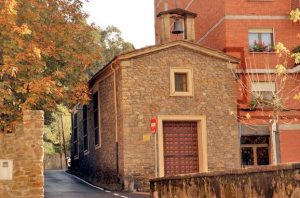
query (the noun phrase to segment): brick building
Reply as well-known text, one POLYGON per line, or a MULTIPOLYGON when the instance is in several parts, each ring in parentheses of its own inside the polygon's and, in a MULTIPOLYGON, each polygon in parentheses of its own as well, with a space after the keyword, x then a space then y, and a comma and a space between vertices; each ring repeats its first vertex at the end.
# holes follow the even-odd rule
MULTIPOLYGON (((195 42, 200 45, 220 50, 241 59, 241 63, 235 74, 238 78, 237 91, 237 99, 238 113, 237 115, 241 146, 241 158, 242 166, 255 165, 262 165, 272 163, 280 163, 300 161, 300 102, 292 98, 295 94, 300 92, 299 81, 300 83, 300 66, 284 56, 279 58, 274 49, 274 45, 279 42, 284 43, 287 48, 292 50, 299 46, 299 41, 297 36, 300 31, 300 26, 289 20, 289 14, 291 10, 299 7, 299 0, 287 0, 283 1, 269 0, 224 0, 206 1, 184 0, 155 0, 155 15, 163 11, 177 8, 181 8, 197 14, 195 21, 195 42), (264 104, 257 104, 257 99, 262 98, 267 99, 263 101, 280 102, 280 108, 276 111, 264 104), (286 74, 279 77, 276 73, 275 65, 286 61, 287 65, 286 74)), ((156 30, 156 43, 163 42, 160 23, 160 18, 158 17, 155 24, 156 30)), ((174 40, 182 39, 181 35, 171 35, 169 39, 174 40)))
POLYGON ((144 48, 122 54, 116 57, 90 80, 89 85, 92 95, 92 102, 88 105, 74 107, 73 118, 72 169, 93 183, 116 188, 115 184, 123 184, 125 189, 149 190, 149 178, 183 173, 200 172, 230 168, 238 168, 240 163, 237 124, 235 117, 230 116, 230 112, 236 112, 235 96, 236 92, 235 86, 236 82, 230 70, 239 63, 238 59, 219 51, 202 47, 194 43, 186 41, 175 41, 144 48), (156 135, 150 135, 150 121, 152 117, 156 117, 158 126, 156 135))

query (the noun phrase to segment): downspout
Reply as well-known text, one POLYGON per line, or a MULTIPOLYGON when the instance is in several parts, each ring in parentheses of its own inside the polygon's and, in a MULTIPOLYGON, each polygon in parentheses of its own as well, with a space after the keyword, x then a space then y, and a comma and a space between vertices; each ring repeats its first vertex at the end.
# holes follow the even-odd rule
POLYGON ((116 165, 117 175, 119 175, 119 153, 118 136, 118 118, 117 101, 117 94, 116 77, 116 73, 115 69, 112 63, 111 68, 113 72, 114 80, 114 102, 115 118, 115 132, 116 140, 115 138, 116 146, 116 165))
POLYGON ((240 167, 244 168, 243 165, 243 163, 241 159, 241 143, 242 129, 242 123, 241 125, 240 120, 238 120, 238 134, 239 138, 238 139, 239 151, 239 155, 240 167))

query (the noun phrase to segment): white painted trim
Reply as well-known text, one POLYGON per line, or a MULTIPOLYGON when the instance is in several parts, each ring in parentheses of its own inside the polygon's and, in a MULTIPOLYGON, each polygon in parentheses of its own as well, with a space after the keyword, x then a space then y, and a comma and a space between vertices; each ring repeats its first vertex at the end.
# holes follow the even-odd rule
MULTIPOLYGON (((255 74, 276 74, 276 70, 274 69, 245 69, 247 70, 240 69, 236 69, 235 73, 240 74, 240 73, 255 74)), ((300 65, 297 66, 291 69, 287 69, 287 73, 289 74, 298 73, 300 72, 300 65)))
POLYGON ((300 130, 300 124, 280 124, 279 126, 279 130, 300 130))
POLYGON ((193 0, 191 0, 187 5, 185 8, 185 10, 188 10, 193 2, 195 1, 193 0))
POLYGON ((289 17, 284 15, 277 16, 265 15, 227 15, 226 14, 225 19, 232 20, 289 20, 289 17))
POLYGON ((274 30, 273 32, 273 28, 249 28, 248 31, 250 33, 269 33, 273 34, 274 30))
POLYGON ((276 86, 274 81, 255 81, 251 82, 251 91, 254 92, 275 92, 276 90, 276 86))
POLYGON ((220 25, 222 24, 220 23, 223 23, 225 19, 225 17, 222 18, 214 25, 196 42, 198 43, 202 42, 208 35, 220 25))

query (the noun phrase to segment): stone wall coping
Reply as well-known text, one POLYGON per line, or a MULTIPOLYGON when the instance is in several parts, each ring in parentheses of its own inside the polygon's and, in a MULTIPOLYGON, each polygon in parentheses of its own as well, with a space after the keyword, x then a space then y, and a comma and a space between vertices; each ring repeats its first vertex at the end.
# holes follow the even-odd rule
POLYGON ((207 56, 213 57, 234 64, 239 64, 240 61, 241 60, 233 56, 226 54, 222 51, 210 48, 204 47, 195 43, 185 40, 174 40, 176 41, 172 41, 165 43, 163 43, 158 45, 146 46, 146 47, 122 53, 114 57, 108 64, 103 67, 90 79, 88 83, 90 88, 91 87, 97 82, 104 71, 108 69, 115 64, 115 62, 123 60, 127 60, 129 59, 138 57, 155 52, 168 49, 174 47, 180 46, 193 51, 204 54, 207 56))
POLYGON ((219 176, 232 175, 251 174, 263 172, 273 172, 277 171, 286 170, 300 169, 300 162, 296 162, 298 163, 292 163, 276 165, 262 166, 249 167, 245 168, 234 169, 230 169, 222 171, 216 171, 200 173, 183 174, 171 176, 162 177, 154 178, 150 179, 150 182, 155 182, 171 180, 177 180, 193 178, 202 177, 212 177, 219 176))

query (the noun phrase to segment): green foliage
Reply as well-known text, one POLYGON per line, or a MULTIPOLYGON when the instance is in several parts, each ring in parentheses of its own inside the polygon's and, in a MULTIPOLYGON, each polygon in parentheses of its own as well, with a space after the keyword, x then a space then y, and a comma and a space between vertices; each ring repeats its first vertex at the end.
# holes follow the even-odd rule
POLYGON ((85 102, 89 100, 87 84, 88 78, 86 74, 87 69, 93 67, 97 61, 101 61, 101 50, 100 35, 96 26, 86 24, 86 19, 87 15, 82 11, 82 0, 5 0, 0 2, 0 60, 1 64, 0 71, 0 130, 4 127, 8 128, 21 117, 23 109, 35 109, 49 111, 47 112, 55 111, 58 104, 63 103, 70 107, 79 102, 85 102))
POLYGON ((121 53, 134 50, 135 49, 132 43, 128 42, 125 41, 122 37, 121 31, 116 27, 114 26, 108 26, 107 28, 103 30, 99 27, 97 29, 97 33, 99 36, 99 44, 100 42, 102 48, 101 55, 102 59, 94 63, 93 66, 88 69, 89 77, 91 77, 98 71, 112 60, 113 58, 121 53))
POLYGON ((125 41, 124 40, 121 36, 121 32, 117 27, 113 26, 108 26, 105 30, 101 30, 101 42, 103 50, 102 53, 103 62, 101 63, 104 65, 106 64, 117 55, 123 52, 134 50, 134 48, 133 44, 130 43, 125 41))
POLYGON ((58 146, 56 146, 51 142, 44 141, 44 153, 47 154, 53 155, 54 154, 59 152, 59 148, 56 147, 58 146))
POLYGON ((252 52, 263 52, 270 51, 270 47, 269 46, 264 44, 264 42, 256 41, 251 45, 250 44, 250 49, 248 49, 252 52))
POLYGON ((71 129, 71 116, 68 110, 65 106, 60 105, 59 108, 58 106, 59 111, 51 114, 52 117, 51 124, 45 126, 44 139, 45 153, 49 154, 58 153, 61 151, 59 150, 64 148, 62 147, 61 149, 60 145, 60 141, 63 141, 60 136, 61 125, 61 121, 60 118, 62 117, 65 139, 66 146, 66 150, 69 151, 70 149, 71 129))

